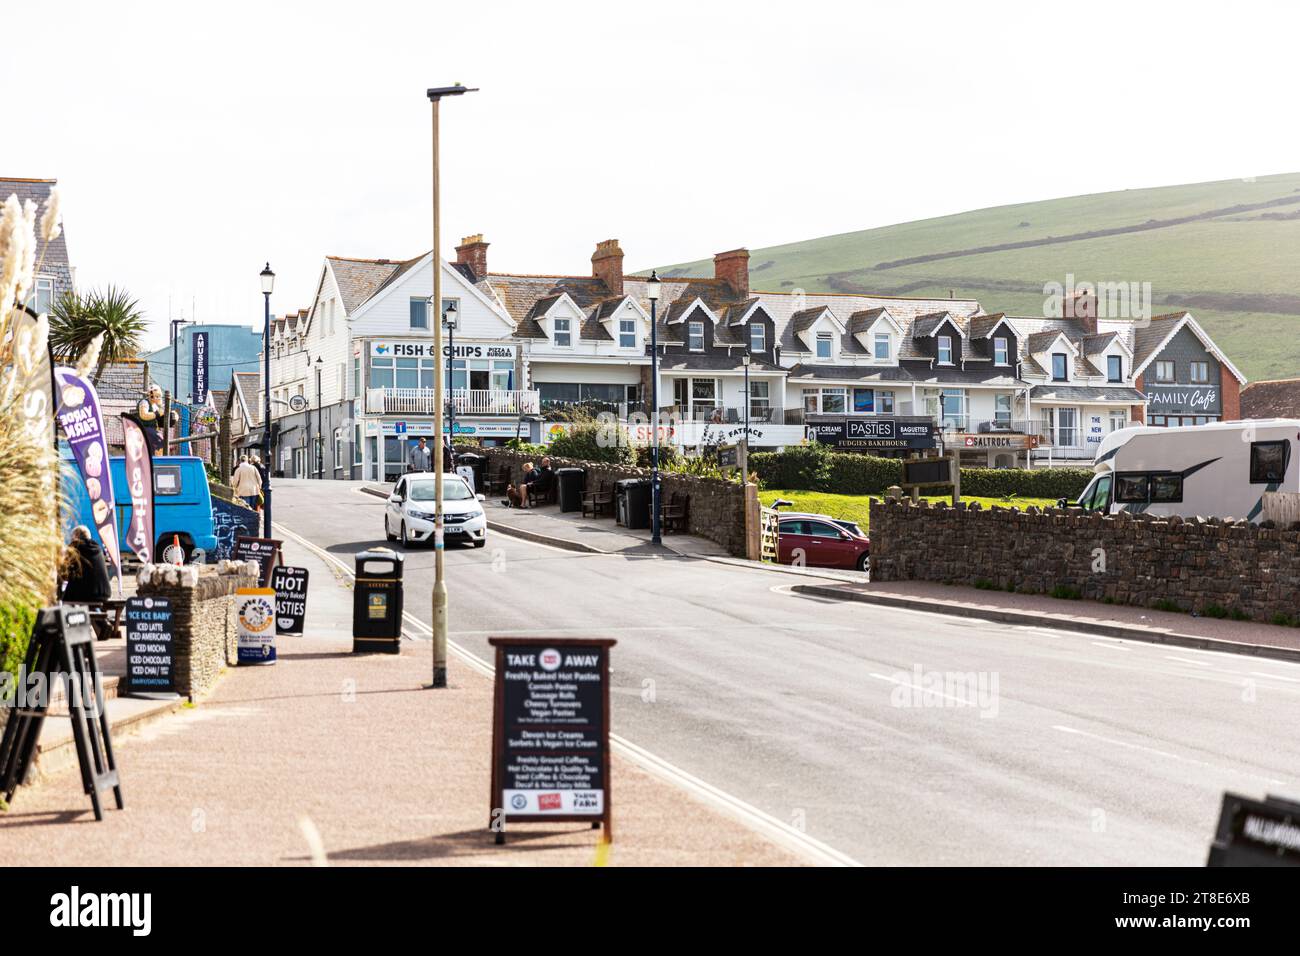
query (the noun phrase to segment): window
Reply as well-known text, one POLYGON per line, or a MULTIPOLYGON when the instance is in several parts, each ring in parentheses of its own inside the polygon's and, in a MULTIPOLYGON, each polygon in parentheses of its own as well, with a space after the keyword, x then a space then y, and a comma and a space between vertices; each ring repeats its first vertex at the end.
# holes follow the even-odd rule
POLYGON ((846 412, 847 388, 827 388, 822 390, 822 412, 832 414, 842 414, 846 412))
POLYGON ((636 323, 634 318, 619 319, 619 348, 635 348, 636 344, 636 323))
POLYGON ((966 401, 965 391, 961 389, 944 389, 941 394, 940 403, 942 414, 942 420, 944 427, 950 430, 964 431, 966 427, 966 417, 965 413, 966 401))
POLYGON ((877 411, 882 414, 893 414, 895 409, 894 396, 894 391, 876 391, 877 411))
POLYGON ((938 360, 940 364, 952 364, 952 340, 950 336, 938 336, 938 360))
POLYGON ((1115 499, 1117 503, 1148 503, 1148 477, 1144 474, 1121 474, 1116 476, 1115 483, 1115 499))
POLYGON ((156 494, 162 496, 175 496, 180 494, 182 489, 181 470, 179 466, 173 466, 155 465, 154 470, 154 489, 156 494))
POLYGON ((1009 357, 1008 340, 1004 337, 999 337, 994 339, 994 352, 995 364, 1001 366, 1005 366, 1009 364, 1009 357))
POLYGON ((1155 363, 1156 367, 1155 377, 1157 382, 1171 383, 1175 381, 1175 365, 1173 361, 1166 361, 1162 360, 1155 363))
POLYGON ((891 336, 887 333, 876 333, 874 336, 874 357, 878 360, 889 360, 890 356, 891 336))
POLYGON ((1109 414, 1109 427, 1112 432, 1122 429, 1127 426, 1127 413, 1121 410, 1112 410, 1109 414))
POLYGON ((418 358, 396 358, 396 387, 413 389, 420 387, 419 374, 419 368, 420 362, 418 358))
POLYGON ((1157 474, 1151 476, 1150 485, 1150 499, 1152 503, 1177 503, 1183 501, 1183 476, 1179 474, 1157 474))
POLYGON ((688 404, 688 380, 684 378, 678 378, 673 380, 674 403, 678 408, 685 409, 688 404))
POLYGON ((1053 426, 1054 444, 1061 447, 1076 447, 1078 436, 1077 424, 1078 420, 1078 410, 1074 408, 1049 408, 1049 423, 1053 426))
POLYGON ((701 321, 692 321, 688 323, 688 340, 687 344, 690 351, 704 351, 704 323, 701 321))
POLYGON ((333 435, 333 458, 335 471, 341 470, 344 462, 342 428, 335 428, 333 435))
POLYGON ((810 535, 835 539, 843 538, 843 532, 838 528, 824 522, 816 521, 806 521, 805 526, 805 533, 810 535))
POLYGON ((1054 381, 1068 381, 1067 361, 1068 356, 1064 353, 1052 353, 1052 377, 1054 381))
POLYGON ((819 411, 819 391, 815 389, 805 389, 803 392, 803 404, 805 412, 816 413, 819 411))
POLYGON ((38 314, 49 312, 53 305, 54 297, 54 281, 52 277, 37 276, 33 288, 26 304, 38 314))
POLYGON ((1012 396, 1009 394, 997 394, 994 396, 995 408, 995 421, 1001 425, 1009 426, 1011 419, 1011 408, 1012 396))
POLYGON ((818 333, 816 341, 816 357, 819 359, 828 360, 832 358, 833 352, 833 335, 830 333, 818 333))
POLYGON ((860 412, 871 413, 875 411, 874 390, 869 388, 855 388, 853 391, 853 412, 860 412))
POLYGON ((800 519, 792 519, 790 520, 782 520, 779 524, 779 533, 782 535, 802 535, 807 534, 807 522, 800 519))
POLYGON ((1202 384, 1209 382, 1208 362, 1191 362, 1189 365, 1189 375, 1191 383, 1202 384))
POLYGON ((1105 512, 1108 508, 1111 479, 1111 475, 1103 475, 1098 478, 1094 484, 1091 491, 1081 502, 1082 506, 1088 510, 1105 512))
POLYGON ((353 398, 360 398, 362 393, 361 361, 359 356, 353 356, 353 398))
POLYGON ((1112 355, 1107 357, 1107 380, 1112 383, 1122 382, 1123 378, 1122 371, 1122 357, 1112 355))
POLYGON ((1283 482, 1287 470, 1289 455, 1289 443, 1285 441, 1266 441, 1251 443, 1250 462, 1250 484, 1271 484, 1283 482))
POLYGON ((394 388, 394 359, 390 357, 373 357, 371 361, 370 382, 371 388, 394 388))
POLYGON ((566 317, 556 317, 553 321, 553 344, 557 347, 567 348, 571 346, 571 330, 570 319, 566 317))
POLYGON ((429 329, 428 318, 428 299, 411 297, 409 303, 410 320, 409 327, 414 330, 425 330, 429 329))
POLYGON ((362 425, 356 424, 354 428, 353 462, 357 465, 362 465, 362 460, 363 449, 362 442, 362 425))
POLYGON ((749 325, 749 344, 751 353, 760 353, 766 351, 766 340, 765 327, 760 323, 751 321, 749 325))
POLYGON ((766 381, 750 381, 750 400, 751 416, 757 411, 765 411, 770 405, 770 383, 766 381))
POLYGON ((1154 427, 1166 427, 1166 416, 1151 416, 1150 424, 1154 427))

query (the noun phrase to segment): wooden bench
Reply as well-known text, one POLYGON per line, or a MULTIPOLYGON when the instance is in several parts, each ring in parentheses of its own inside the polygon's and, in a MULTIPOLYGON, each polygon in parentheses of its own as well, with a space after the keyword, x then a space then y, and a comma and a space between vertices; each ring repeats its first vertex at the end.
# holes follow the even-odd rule
POLYGON ((661 517, 665 532, 680 531, 687 531, 689 526, 689 496, 678 492, 673 492, 670 496, 669 503, 661 507, 661 517))
POLYGON ((529 506, 533 507, 539 504, 553 504, 556 500, 558 482, 552 472, 549 484, 544 490, 538 490, 538 482, 526 485, 529 506))
POLYGON ((614 502, 614 491, 607 481, 600 481, 596 489, 584 492, 582 500, 582 507, 581 516, 585 517, 589 514, 594 518, 605 512, 612 514, 614 502))

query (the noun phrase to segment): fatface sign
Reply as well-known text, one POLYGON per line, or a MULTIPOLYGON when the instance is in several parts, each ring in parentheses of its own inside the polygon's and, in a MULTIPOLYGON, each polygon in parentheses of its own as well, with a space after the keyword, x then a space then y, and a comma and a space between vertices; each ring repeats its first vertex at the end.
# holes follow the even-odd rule
POLYGON ((935 447, 935 429, 932 422, 921 422, 882 417, 878 418, 849 418, 838 420, 807 423, 809 436, 820 442, 847 449, 927 449, 935 447))
MULTIPOLYGON (((461 359, 502 359, 515 360, 517 353, 517 346, 512 343, 457 342, 453 351, 449 344, 444 344, 443 351, 445 356, 461 359)), ((434 347, 432 341, 410 341, 393 340, 389 341, 371 341, 370 346, 370 355, 379 358, 424 358, 434 355, 434 347)))
POLYGON ((1146 392, 1149 414, 1219 415, 1222 410, 1221 392, 1217 386, 1209 385, 1148 385, 1146 392))

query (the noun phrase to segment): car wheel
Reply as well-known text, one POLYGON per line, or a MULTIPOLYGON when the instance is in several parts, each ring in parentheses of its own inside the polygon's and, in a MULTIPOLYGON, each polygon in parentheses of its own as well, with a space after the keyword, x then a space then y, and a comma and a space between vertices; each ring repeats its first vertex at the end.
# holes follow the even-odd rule
POLYGON ((407 529, 404 520, 400 523, 400 543, 403 549, 409 548, 410 544, 407 533, 407 529))
POLYGON ((859 557, 857 561, 857 570, 861 572, 867 572, 869 569, 869 553, 863 552, 859 557))
POLYGON ((391 532, 387 514, 384 515, 384 528, 386 539, 387 541, 391 542, 396 540, 396 536, 391 532))

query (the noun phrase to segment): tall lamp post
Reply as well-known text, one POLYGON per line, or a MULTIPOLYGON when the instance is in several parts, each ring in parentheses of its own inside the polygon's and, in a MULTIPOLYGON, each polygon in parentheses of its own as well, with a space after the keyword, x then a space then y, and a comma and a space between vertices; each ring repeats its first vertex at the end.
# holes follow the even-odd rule
POLYGON ((170 340, 173 356, 173 383, 172 394, 173 400, 177 400, 179 395, 178 384, 178 328, 192 323, 182 319, 170 319, 170 340))
POLYGON ((454 376, 455 356, 454 335, 458 322, 458 313, 455 301, 450 301, 442 314, 442 321, 444 329, 448 332, 449 341, 448 345, 449 357, 447 375, 447 386, 449 394, 449 444, 454 442, 456 436, 455 429, 455 417, 454 376))
POLYGON ((270 400, 271 356, 270 296, 274 287, 275 275, 268 262, 260 274, 261 288, 264 298, 264 381, 263 412, 262 416, 264 429, 263 444, 263 486, 264 514, 263 533, 266 538, 272 538, 271 439, 271 404, 270 400))
POLYGON ((317 439, 314 454, 317 473, 322 480, 324 476, 323 461, 323 437, 322 414, 322 378, 323 360, 319 355, 314 362, 316 376, 317 412, 317 439))
MULTIPOLYGON (((435 479, 435 579, 432 596, 433 648, 433 668, 431 688, 445 688, 447 684, 447 638, 448 596, 444 571, 444 487, 443 436, 444 394, 442 322, 437 320, 434 324, 434 352, 436 357, 434 445, 435 479)), ((428 88, 427 95, 432 107, 432 240, 433 300, 440 313, 442 306, 439 140, 439 106, 442 98, 475 91, 458 84, 450 87, 428 88)))
POLYGON ((742 356, 742 362, 744 370, 744 434, 742 450, 740 458, 742 486, 747 480, 747 467, 748 445, 750 434, 750 410, 751 406, 750 389, 750 366, 752 361, 751 346, 747 346, 742 356))
POLYGON ((659 458, 659 415, 658 392, 657 347, 657 304, 661 289, 661 283, 655 270, 646 285, 647 293, 651 308, 651 346, 652 350, 651 395, 652 469, 652 544, 662 545, 659 458))

